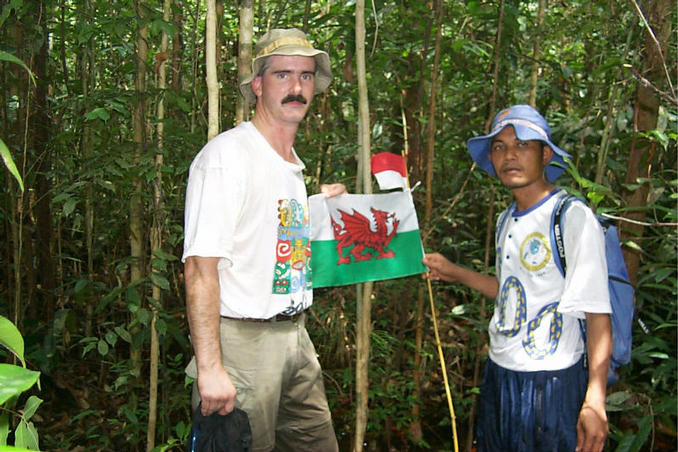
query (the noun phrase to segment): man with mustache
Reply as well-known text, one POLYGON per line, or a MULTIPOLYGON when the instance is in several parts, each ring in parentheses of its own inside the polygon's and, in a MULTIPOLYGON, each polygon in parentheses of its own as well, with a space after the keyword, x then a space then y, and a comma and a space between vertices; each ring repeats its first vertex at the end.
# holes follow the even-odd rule
MULTIPOLYGON (((195 410, 199 403, 202 415, 230 413, 237 406, 248 414, 252 432, 252 451, 337 451, 338 447, 324 390, 321 368, 313 345, 304 326, 305 312, 312 304, 308 207, 303 175, 304 165, 293 148, 296 133, 314 95, 326 90, 332 78, 328 53, 314 48, 304 33, 296 29, 272 29, 260 38, 255 48, 252 76, 242 82, 240 88, 245 98, 256 105, 253 119, 219 135, 206 144, 191 164, 186 196, 184 255, 188 321, 195 355, 185 372, 195 379, 192 402, 195 410)), ((328 197, 346 192, 341 183, 320 187, 328 197)))
POLYGON ((567 166, 563 158, 570 156, 551 142, 549 125, 538 111, 528 105, 516 105, 502 111, 494 118, 490 135, 471 138, 468 142, 469 151, 476 164, 511 190, 515 201, 497 220, 496 254, 496 278, 455 265, 438 253, 426 255, 423 262, 430 270, 430 279, 461 283, 496 301, 494 313, 489 325, 490 349, 478 403, 477 439, 479 452, 575 451, 602 452, 608 431, 605 408, 606 384, 612 342, 604 238, 601 227, 589 208, 582 202, 572 202, 565 215, 563 240, 567 265, 566 279, 557 267, 550 244, 551 217, 555 204, 566 193, 552 184, 567 166), (586 320, 585 334, 579 319, 586 320))

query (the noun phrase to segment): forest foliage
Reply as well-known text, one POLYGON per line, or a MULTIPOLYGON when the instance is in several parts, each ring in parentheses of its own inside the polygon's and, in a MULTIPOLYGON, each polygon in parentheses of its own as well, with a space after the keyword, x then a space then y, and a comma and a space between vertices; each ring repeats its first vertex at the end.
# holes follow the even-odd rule
MULTIPOLYGON (((40 385, 1 402, 0 443, 14 444, 28 410, 42 450, 147 450, 181 450, 190 425, 190 387, 183 370, 191 354, 184 305, 182 252, 184 195, 188 166, 207 139, 207 96, 205 80, 205 4, 198 0, 171 0, 168 17, 159 0, 0 0, 0 151, 6 166, 0 171, 0 226, 5 250, 0 253, 0 314, 23 335, 26 368, 40 373, 40 385), (151 402, 152 330, 158 337, 157 409, 151 402), (157 431, 147 439, 151 417, 157 418, 157 431), (140 46, 148 48, 140 62, 140 46), (166 69, 166 86, 159 82, 166 69)), ((632 363, 621 369, 621 381, 609 389, 610 451, 675 450, 678 399, 676 238, 678 185, 676 135, 678 126, 676 4, 666 0, 550 0, 372 1, 366 11, 367 66, 372 152, 407 150, 411 184, 423 182, 414 192, 425 247, 477 270, 492 273, 492 228, 497 215, 510 201, 510 193, 473 166, 465 147, 467 138, 484 133, 495 112, 508 105, 533 102, 550 121, 555 143, 574 156, 574 167, 558 183, 588 199, 593 209, 617 219, 637 296, 632 363)), ((327 92, 317 96, 294 145, 306 165, 306 182, 312 193, 324 182, 341 182, 356 191, 358 139, 358 93, 355 65, 355 1, 217 1, 217 72, 220 90, 220 131, 235 125, 238 100, 239 9, 253 4, 255 37, 270 28, 295 26, 308 32, 315 45, 329 52, 335 79, 327 92)), ((420 277, 375 283, 372 310, 369 413, 365 446, 370 450, 451 450, 450 423, 429 310, 424 309, 425 284, 420 277)), ((435 284, 435 306, 463 450, 471 450, 474 404, 486 355, 487 325, 493 302, 455 284, 435 284)), ((352 286, 316 290, 309 328, 326 375, 326 388, 342 450, 350 446, 355 424, 355 350, 356 290, 352 286)), ((15 365, 15 350, 0 348, 1 361, 15 365)))

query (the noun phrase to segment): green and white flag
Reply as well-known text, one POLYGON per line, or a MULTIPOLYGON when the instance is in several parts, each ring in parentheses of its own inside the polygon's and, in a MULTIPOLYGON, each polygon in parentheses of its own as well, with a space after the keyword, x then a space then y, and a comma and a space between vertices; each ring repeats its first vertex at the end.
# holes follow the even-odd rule
POLYGON ((422 265, 423 251, 416 214, 411 192, 407 191, 368 195, 348 194, 327 198, 322 194, 311 196, 309 202, 311 233, 311 257, 313 288, 343 285, 396 278, 427 272, 426 267, 422 265))

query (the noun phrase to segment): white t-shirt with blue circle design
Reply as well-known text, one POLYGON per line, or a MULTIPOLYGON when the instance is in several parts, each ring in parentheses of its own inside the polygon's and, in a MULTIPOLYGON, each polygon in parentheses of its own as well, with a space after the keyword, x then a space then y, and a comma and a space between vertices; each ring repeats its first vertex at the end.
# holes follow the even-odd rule
POLYGON ((497 268, 499 287, 494 313, 489 325, 490 339, 490 358, 498 365, 516 371, 560 370, 569 367, 578 361, 585 350, 578 319, 585 319, 585 313, 610 313, 605 247, 603 232, 592 211, 581 202, 572 203, 564 215, 564 243, 568 273, 563 277, 556 265, 551 244, 551 216, 558 197, 564 194, 562 190, 556 189, 529 210, 513 212, 505 222, 502 233, 497 242, 497 268))

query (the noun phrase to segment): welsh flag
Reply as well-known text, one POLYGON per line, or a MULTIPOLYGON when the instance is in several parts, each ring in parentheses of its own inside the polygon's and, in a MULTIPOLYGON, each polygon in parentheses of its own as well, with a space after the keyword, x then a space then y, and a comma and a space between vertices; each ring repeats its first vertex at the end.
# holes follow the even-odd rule
POLYGON ((322 194, 311 196, 309 202, 311 233, 311 263, 314 288, 343 285, 396 278, 426 272, 426 267, 421 263, 423 252, 416 213, 410 190, 406 191, 371 195, 348 194, 327 198, 322 194))
POLYGON ((404 189, 408 187, 405 157, 389 152, 382 152, 371 156, 371 169, 376 179, 381 190, 385 190, 397 188, 404 189))

